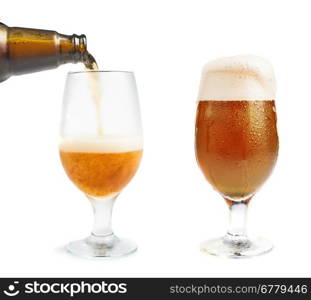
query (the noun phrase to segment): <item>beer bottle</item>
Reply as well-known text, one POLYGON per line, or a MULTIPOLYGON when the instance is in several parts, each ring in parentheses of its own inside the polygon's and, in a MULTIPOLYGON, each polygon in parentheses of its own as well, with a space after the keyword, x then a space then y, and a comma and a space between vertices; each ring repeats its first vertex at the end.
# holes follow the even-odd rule
POLYGON ((90 56, 87 51, 86 35, 68 35, 60 34, 55 31, 37 29, 14 27, 8 27, 0 22, 0 82, 5 80, 14 75, 18 75, 56 68, 60 65, 70 63, 84 62, 88 60, 90 56))

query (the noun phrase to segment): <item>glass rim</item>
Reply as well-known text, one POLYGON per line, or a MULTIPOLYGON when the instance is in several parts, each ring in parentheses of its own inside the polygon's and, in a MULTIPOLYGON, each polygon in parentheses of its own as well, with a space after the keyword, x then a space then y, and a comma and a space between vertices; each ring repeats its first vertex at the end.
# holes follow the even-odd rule
POLYGON ((83 71, 70 71, 69 70, 68 75, 77 74, 94 73, 127 73, 132 74, 135 72, 131 71, 114 70, 85 70, 83 71))

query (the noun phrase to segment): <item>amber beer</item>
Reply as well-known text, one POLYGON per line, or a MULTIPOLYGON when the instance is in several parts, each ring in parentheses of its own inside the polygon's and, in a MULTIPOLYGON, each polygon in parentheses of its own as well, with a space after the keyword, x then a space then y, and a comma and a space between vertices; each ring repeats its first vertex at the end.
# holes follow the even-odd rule
POLYGON ((75 144, 63 142, 60 146, 60 155, 63 166, 68 176, 77 187, 86 194, 95 197, 105 197, 120 192, 129 182, 135 174, 138 168, 142 154, 142 149, 130 149, 129 151, 122 149, 122 148, 104 144, 103 146, 98 147, 98 144, 92 147, 88 144, 84 145, 80 143, 75 144))
POLYGON ((196 124, 196 155, 197 161, 203 173, 212 186, 219 192, 229 201, 248 200, 265 181, 271 172, 276 162, 278 151, 278 138, 276 124, 275 101, 210 101, 202 100, 198 102, 196 124))

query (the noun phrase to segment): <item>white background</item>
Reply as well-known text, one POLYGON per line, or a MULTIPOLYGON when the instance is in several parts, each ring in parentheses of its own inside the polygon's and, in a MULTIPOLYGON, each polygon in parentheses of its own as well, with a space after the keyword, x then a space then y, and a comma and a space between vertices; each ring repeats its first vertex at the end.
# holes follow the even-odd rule
POLYGON ((59 2, 2 0, 0 20, 8 25, 50 29, 63 33, 86 33, 89 47, 103 69, 135 70, 140 97, 145 139, 144 156, 139 172, 117 201, 114 212, 113 225, 117 235, 134 238, 140 247, 138 253, 125 258, 106 261, 85 260, 68 255, 62 248, 67 242, 87 236, 92 228, 92 212, 90 204, 67 178, 61 166, 58 155, 59 126, 64 82, 67 71, 83 67, 70 65, 54 70, 12 78, 0 84, 0 187, 0 276, 241 276, 311 276, 311 239, 310 235, 311 217, 310 175, 311 81, 311 32, 310 1, 244 1, 172 0, 168 1, 74 0, 59 2), (209 60, 218 57, 245 53, 266 57, 274 66, 278 83, 277 106, 280 149, 278 162, 272 175, 250 205, 249 218, 249 232, 268 237, 274 242, 275 249, 267 255, 245 260, 230 260, 207 256, 198 251, 200 242, 224 234, 227 224, 228 210, 225 203, 204 179, 195 162, 194 149, 194 124, 197 94, 201 68, 209 60))

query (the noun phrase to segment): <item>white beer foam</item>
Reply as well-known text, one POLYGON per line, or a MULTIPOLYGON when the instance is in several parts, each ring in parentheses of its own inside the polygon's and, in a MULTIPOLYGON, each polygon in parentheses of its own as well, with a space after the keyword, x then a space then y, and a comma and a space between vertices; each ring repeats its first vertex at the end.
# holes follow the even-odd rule
POLYGON ((65 138, 60 141, 59 148, 61 151, 68 152, 76 152, 99 153, 113 153, 128 152, 142 150, 143 144, 142 137, 130 137, 128 136, 124 137, 106 136, 101 137, 87 138, 65 138))
POLYGON ((238 55, 240 56, 225 57, 214 60, 206 64, 203 69, 201 77, 198 100, 274 100, 276 91, 276 83, 272 66, 268 61, 260 57, 249 55, 238 55))

